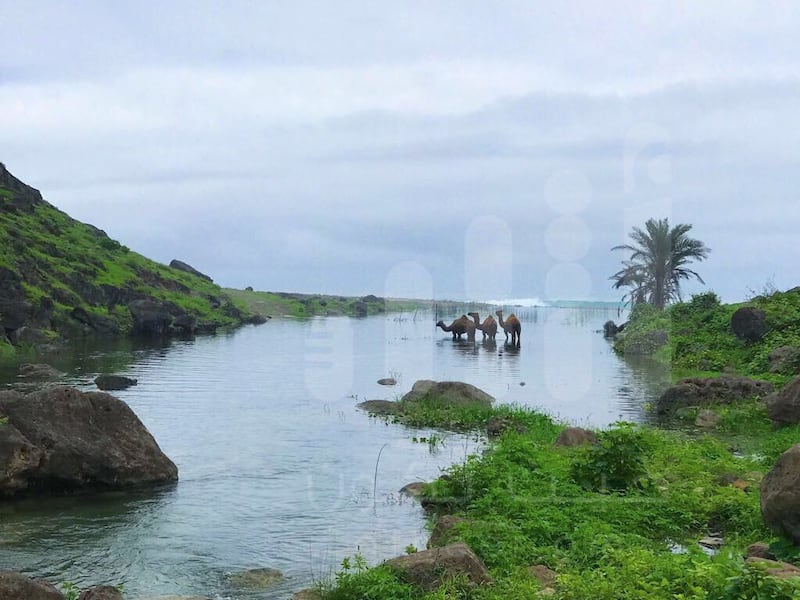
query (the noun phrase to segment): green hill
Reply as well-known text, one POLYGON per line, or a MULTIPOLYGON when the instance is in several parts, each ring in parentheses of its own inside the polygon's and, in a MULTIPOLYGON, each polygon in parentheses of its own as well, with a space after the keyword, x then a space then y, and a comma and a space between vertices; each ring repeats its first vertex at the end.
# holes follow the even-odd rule
POLYGON ((0 335, 0 355, 14 352, 13 346, 41 346, 59 340, 91 335, 162 335, 210 332, 221 326, 236 326, 252 318, 242 304, 234 300, 207 277, 154 262, 130 250, 95 227, 77 221, 44 200, 38 191, 15 178, 0 163, 0 335))

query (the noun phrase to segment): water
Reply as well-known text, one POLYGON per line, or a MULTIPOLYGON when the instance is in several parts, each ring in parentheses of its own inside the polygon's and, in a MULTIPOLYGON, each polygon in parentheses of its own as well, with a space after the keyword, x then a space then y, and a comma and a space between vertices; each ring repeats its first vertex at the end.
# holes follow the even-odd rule
POLYGON ((127 340, 102 347, 86 347, 55 358, 52 364, 68 372, 72 383, 87 390, 98 372, 115 372, 138 378, 140 385, 115 394, 129 403, 180 470, 180 483, 154 492, 94 495, 0 504, 0 567, 82 586, 100 583, 123 584, 128 599, 174 594, 198 594, 218 598, 282 598, 332 573, 343 557, 361 552, 371 563, 403 553, 408 544, 423 549, 428 536, 419 504, 397 494, 404 483, 435 478, 443 468, 480 449, 478 437, 444 434, 444 444, 434 450, 411 439, 431 433, 382 423, 354 408, 359 400, 400 397, 417 379, 460 380, 478 385, 501 401, 533 406, 571 423, 601 427, 617 420, 642 421, 645 408, 667 375, 619 360, 598 331, 615 311, 527 308, 517 311, 523 323, 521 349, 504 348, 502 331, 494 344, 456 342, 434 326, 434 315, 417 313, 357 319, 274 320, 265 325, 192 341, 138 346, 127 340), (238 591, 228 580, 233 572, 260 567, 280 568, 288 578, 267 592, 238 591), (377 384, 377 379, 393 375, 400 383, 391 389, 377 384))

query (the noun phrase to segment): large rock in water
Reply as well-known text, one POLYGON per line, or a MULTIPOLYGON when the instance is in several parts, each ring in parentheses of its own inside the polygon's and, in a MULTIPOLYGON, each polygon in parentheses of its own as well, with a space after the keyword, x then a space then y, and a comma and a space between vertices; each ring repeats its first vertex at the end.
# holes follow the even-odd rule
POLYGON ((64 600, 64 596, 51 584, 41 581, 33 580, 19 573, 10 571, 0 571, 0 600, 64 600))
POLYGON ((679 408, 691 406, 705 406, 715 404, 728 404, 750 399, 756 396, 765 397, 773 391, 773 386, 768 382, 750 379, 745 377, 730 375, 722 375, 715 378, 688 378, 680 381, 666 390, 658 399, 656 403, 656 409, 659 414, 667 414, 679 408))
POLYGON ((775 532, 786 536, 792 539, 795 545, 800 544, 800 444, 795 444, 781 455, 776 463, 763 479, 760 485, 760 499, 762 515, 766 525, 775 532))
POLYGON ((435 590, 446 580, 459 576, 466 576, 471 583, 479 585, 488 583, 492 581, 485 565, 469 546, 461 542, 415 553, 388 560, 385 564, 402 572, 410 583, 414 584, 426 591, 435 590))
POLYGON ((444 406, 476 406, 490 407, 495 400, 492 396, 472 385, 467 383, 450 381, 437 382, 430 380, 418 380, 409 392, 402 397, 401 402, 415 402, 423 399, 427 402, 444 406))
POLYGON ((161 302, 153 299, 138 299, 130 303, 128 307, 133 319, 133 328, 132 333, 141 335, 152 336, 163 336, 169 333, 173 318, 168 306, 161 302))
POLYGON ((766 399, 768 417, 777 425, 788 425, 800 423, 800 376, 787 383, 780 392, 771 395, 766 399))
POLYGON ((127 404, 103 392, 83 392, 67 387, 54 387, 24 395, 16 392, 0 391, 0 497, 37 492, 58 492, 90 487, 119 488, 176 481, 178 476, 177 467, 160 449, 157 443, 127 404))
POLYGON ((746 306, 738 309, 734 312, 731 318, 731 327, 734 334, 739 338, 749 343, 753 343, 762 339, 769 329, 766 323, 766 314, 761 310, 754 307, 746 306))

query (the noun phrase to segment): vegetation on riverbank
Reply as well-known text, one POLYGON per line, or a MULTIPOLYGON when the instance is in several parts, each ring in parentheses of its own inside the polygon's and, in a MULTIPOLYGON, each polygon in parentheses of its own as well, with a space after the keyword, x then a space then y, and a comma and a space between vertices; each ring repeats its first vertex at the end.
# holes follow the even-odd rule
POLYGON ((727 370, 743 375, 767 380, 780 385, 787 381, 800 365, 800 354, 794 362, 790 361, 781 367, 770 361, 770 354, 781 348, 800 348, 800 289, 757 296, 747 302, 734 304, 722 304, 713 292, 693 296, 688 302, 674 304, 661 311, 645 303, 637 304, 632 311, 629 322, 613 343, 618 353, 650 354, 671 364, 675 378, 696 374, 712 375, 727 370), (757 340, 745 340, 735 335, 731 326, 733 314, 742 307, 750 307, 763 312, 764 336, 757 340))
POLYGON ((488 305, 456 301, 421 299, 387 298, 370 295, 358 297, 318 294, 255 291, 250 289, 240 290, 225 288, 224 292, 246 307, 250 312, 267 317, 283 316, 301 318, 319 316, 340 316, 363 317, 387 313, 409 313, 411 319, 419 312, 432 311, 436 314, 455 314, 459 312, 466 312, 477 306, 486 309, 488 305))
MULTIPOLYGON (((720 421, 705 429, 694 424, 700 407, 684 410, 668 429, 620 423, 597 433, 597 443, 561 448, 554 444, 564 426, 530 410, 509 407, 487 409, 445 407, 423 402, 390 418, 407 425, 480 430, 493 418, 499 418, 506 429, 499 438, 489 441, 487 451, 450 467, 440 478, 425 487, 422 500, 435 524, 438 510, 461 518, 437 544, 465 541, 489 567, 494 585, 473 587, 461 580, 447 582, 435 592, 421 592, 385 564, 369 570, 361 561, 347 561, 332 585, 320 587, 325 600, 406 598, 484 600, 550 597, 560 599, 676 598, 699 599, 800 598, 800 577, 784 579, 769 576, 764 564, 745 560, 749 544, 766 542, 773 557, 792 563, 800 559, 800 549, 768 530, 761 516, 759 484, 781 454, 800 439, 800 424, 776 429, 760 397, 714 407, 720 421), (544 566, 553 571, 554 581, 542 581, 544 566)), ((742 305, 724 305, 710 292, 660 310, 645 303, 637 304, 627 326, 614 345, 621 352, 631 349, 672 362, 676 376, 704 374, 712 377, 726 371, 768 380, 780 387, 798 372, 798 363, 774 361, 777 348, 800 348, 800 291, 761 295, 744 304, 763 312, 764 332, 760 339, 743 340, 731 330, 731 318, 742 305)))

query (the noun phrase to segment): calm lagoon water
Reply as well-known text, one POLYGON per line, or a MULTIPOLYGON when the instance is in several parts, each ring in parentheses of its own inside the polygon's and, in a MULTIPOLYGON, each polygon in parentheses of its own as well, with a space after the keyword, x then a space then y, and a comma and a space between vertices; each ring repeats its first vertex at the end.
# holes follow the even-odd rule
POLYGON ((0 569, 15 569, 56 582, 124 584, 126 598, 136 599, 175 594, 195 594, 218 598, 284 598, 334 571, 343 557, 360 552, 372 563, 403 553, 408 544, 423 549, 428 536, 419 504, 398 494, 399 487, 412 481, 433 479, 447 466, 481 449, 478 437, 447 434, 436 451, 411 439, 431 433, 383 423, 354 408, 358 401, 378 398, 395 399, 410 389, 417 379, 460 380, 475 384, 504 402, 536 407, 570 423, 600 427, 618 420, 643 421, 646 404, 664 387, 668 374, 649 364, 630 364, 617 357, 598 331, 617 311, 597 309, 524 308, 516 310, 524 325, 520 350, 504 348, 502 331, 495 345, 452 341, 450 335, 434 327, 433 313, 397 314, 361 319, 331 317, 303 321, 282 319, 220 335, 164 345, 138 346, 127 340, 111 346, 81 348, 54 361, 79 388, 95 389, 91 381, 100 371, 136 376, 139 385, 115 394, 131 406, 180 470, 179 484, 155 492, 74 497, 0 504, 0 569), (288 578, 266 591, 237 590, 229 581, 230 573, 257 567, 279 568, 288 578), (395 376, 399 385, 387 388, 376 384, 380 377, 395 376))

